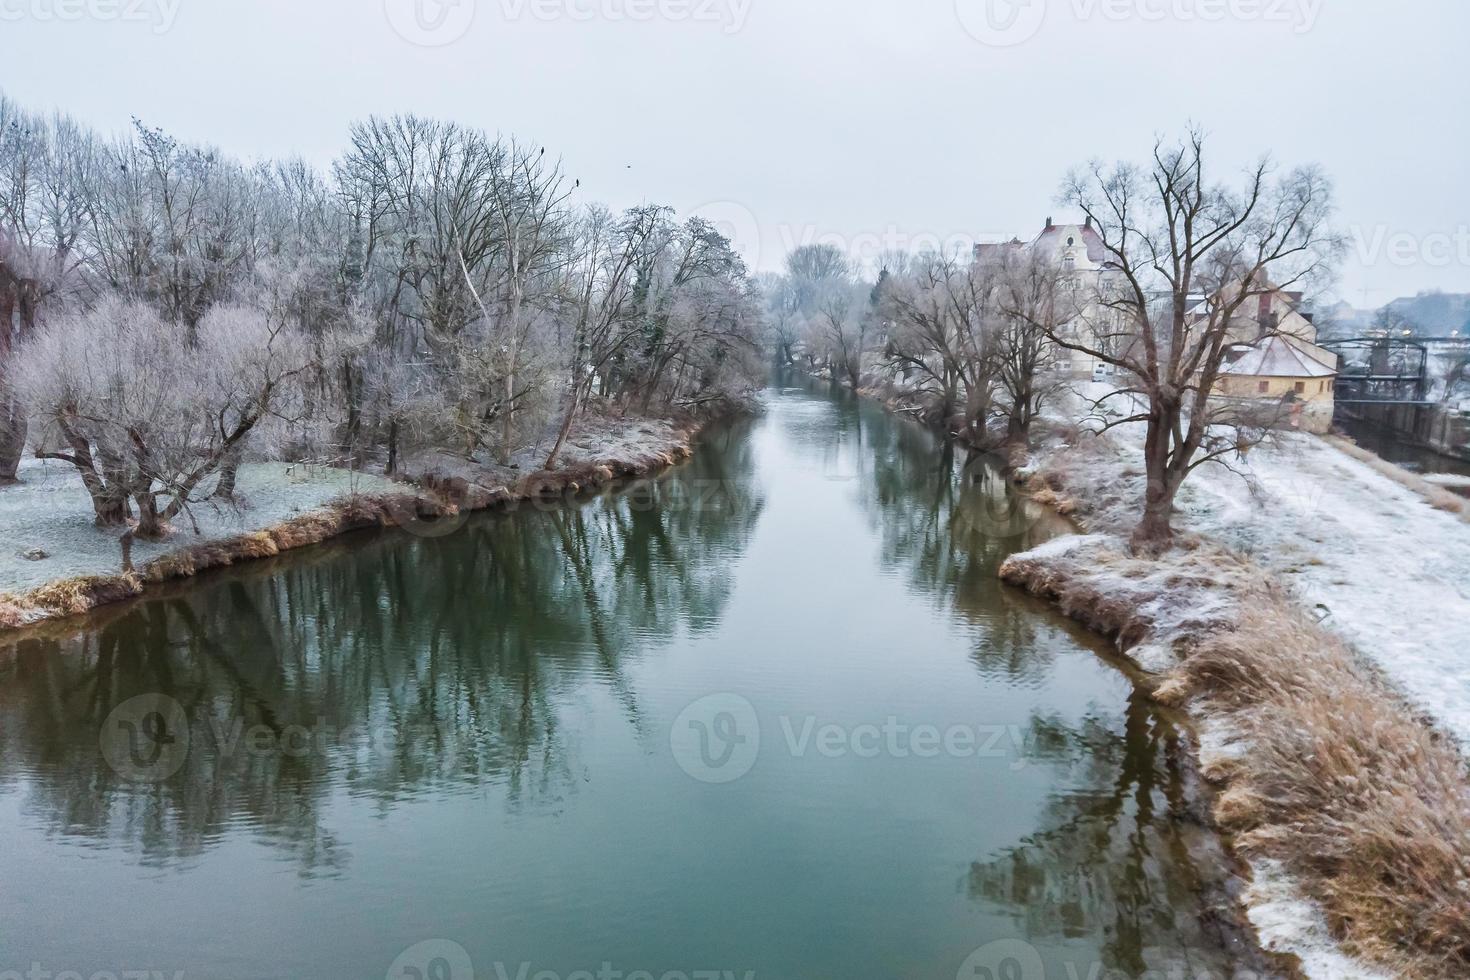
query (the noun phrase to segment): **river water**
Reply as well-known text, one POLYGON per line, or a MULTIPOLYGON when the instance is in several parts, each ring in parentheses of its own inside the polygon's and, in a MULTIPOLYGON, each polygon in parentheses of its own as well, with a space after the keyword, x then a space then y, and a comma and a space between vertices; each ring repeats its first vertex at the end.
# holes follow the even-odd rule
POLYGON ((693 462, 656 480, 575 505, 479 516, 443 537, 373 532, 260 565, 206 576, 153 598, 0 647, 0 971, 163 972, 167 977, 500 978, 986 978, 1221 975, 1233 957, 1206 899, 1223 859, 1188 805, 1186 750, 1174 721, 1149 704, 1102 646, 1039 604, 997 583, 1000 561, 1058 531, 981 463, 955 456, 926 430, 810 384, 771 389, 764 417, 705 434, 693 462))

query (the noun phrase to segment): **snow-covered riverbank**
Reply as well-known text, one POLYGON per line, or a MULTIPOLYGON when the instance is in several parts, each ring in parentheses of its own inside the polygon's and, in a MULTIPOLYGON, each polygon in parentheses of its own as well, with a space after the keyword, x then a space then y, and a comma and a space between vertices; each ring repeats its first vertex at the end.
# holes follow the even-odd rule
POLYGON ((528 451, 507 467, 440 452, 405 459, 403 483, 374 473, 300 464, 252 463, 241 467, 234 501, 202 501, 174 521, 175 531, 163 540, 132 542, 133 572, 124 571, 120 530, 96 528, 89 498, 72 466, 28 460, 20 483, 0 490, 0 630, 85 612, 100 605, 140 595, 148 585, 255 558, 269 557, 354 530, 376 526, 404 527, 428 537, 453 531, 457 515, 526 500, 542 500, 598 488, 617 479, 644 476, 689 457, 699 421, 597 415, 584 418, 572 432, 555 471, 535 469, 545 450, 528 451))
POLYGON ((1086 432, 1084 401, 1053 421, 1055 432, 1031 460, 1033 486, 1066 505, 1089 532, 1014 558, 1003 572, 1008 580, 1057 601, 1068 613, 1107 634, 1156 678, 1159 699, 1186 707, 1199 724, 1202 769, 1222 790, 1216 815, 1250 865, 1255 883, 1245 894, 1251 916, 1268 948, 1297 955, 1309 977, 1456 976, 1470 959, 1470 794, 1455 740, 1470 745, 1470 666, 1463 661, 1464 623, 1470 619, 1470 524, 1429 487, 1310 435, 1290 434, 1223 467, 1207 466, 1190 478, 1178 502, 1182 547, 1157 561, 1132 558, 1122 544, 1142 498, 1141 424, 1119 426, 1100 438, 1086 432))

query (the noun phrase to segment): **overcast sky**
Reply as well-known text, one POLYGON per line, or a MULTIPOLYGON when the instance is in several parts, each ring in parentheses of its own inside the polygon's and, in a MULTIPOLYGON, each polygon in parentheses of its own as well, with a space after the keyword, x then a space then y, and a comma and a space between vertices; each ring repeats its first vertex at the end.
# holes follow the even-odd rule
POLYGON ((524 136, 560 154, 589 197, 618 207, 652 200, 721 219, 759 269, 775 268, 793 243, 834 240, 862 251, 960 238, 1030 237, 1050 214, 1073 218, 1052 202, 1067 168, 1095 156, 1142 158, 1158 133, 1176 133, 1192 118, 1209 129, 1222 173, 1267 150, 1283 163, 1320 162, 1336 180, 1342 223, 1355 239, 1339 293, 1358 306, 1429 288, 1470 292, 1470 3, 1460 0, 777 0, 459 0, 458 6, 431 0, 0 0, 0 87, 32 108, 63 108, 105 131, 119 131, 132 117, 248 158, 297 154, 326 167, 344 144, 349 122, 370 114, 410 111, 524 136))

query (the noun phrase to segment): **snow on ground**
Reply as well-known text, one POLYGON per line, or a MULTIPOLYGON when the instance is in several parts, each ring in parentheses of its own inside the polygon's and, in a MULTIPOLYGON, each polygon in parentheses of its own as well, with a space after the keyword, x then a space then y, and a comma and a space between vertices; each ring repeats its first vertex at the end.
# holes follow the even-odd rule
MULTIPOLYGON (((1470 659, 1465 656, 1465 635, 1470 626, 1470 524, 1455 514, 1434 509, 1420 494, 1391 480, 1319 438, 1301 433, 1286 433, 1225 466, 1207 463, 1192 474, 1179 494, 1176 530, 1203 534, 1246 555, 1294 588, 1303 604, 1349 643, 1466 747, 1470 749, 1470 659)), ((1110 430, 1107 437, 1120 446, 1126 464, 1140 471, 1144 423, 1129 423, 1110 430)), ((1096 400, 1112 390, 1108 385, 1093 383, 1081 386, 1080 396, 1096 400)), ((1107 406, 1120 416, 1130 407, 1117 397, 1107 406)))
POLYGON ((1388 975, 1371 969, 1343 954, 1331 936, 1327 923, 1319 907, 1300 898, 1291 876, 1280 863, 1273 861, 1252 862, 1252 882, 1244 894, 1249 917, 1266 949, 1291 953, 1300 958, 1304 974, 1316 980, 1389 980, 1388 975))
MULTIPOLYGON (((61 579, 87 575, 115 574, 122 568, 119 530, 95 527, 90 500, 74 468, 62 462, 26 460, 22 465, 20 485, 0 488, 0 594, 24 592, 61 579), (28 560, 24 554, 38 549, 49 555, 41 560, 28 560)), ((189 518, 182 515, 174 521, 175 533, 161 542, 135 541, 133 556, 136 565, 173 550, 210 540, 237 536, 278 524, 352 493, 379 492, 395 486, 381 477, 334 468, 272 463, 242 465, 237 481, 238 504, 213 501, 191 506, 202 535, 196 536, 189 518)))
POLYGON ((1197 470, 1182 495, 1180 524, 1244 552, 1294 586, 1303 603, 1376 665, 1414 702, 1422 706, 1466 747, 1470 747, 1470 658, 1466 658, 1465 636, 1470 624, 1470 524, 1454 514, 1434 509, 1424 498, 1314 436, 1292 434, 1278 446, 1253 450, 1243 468, 1259 490, 1253 495, 1242 478, 1214 465, 1197 470))

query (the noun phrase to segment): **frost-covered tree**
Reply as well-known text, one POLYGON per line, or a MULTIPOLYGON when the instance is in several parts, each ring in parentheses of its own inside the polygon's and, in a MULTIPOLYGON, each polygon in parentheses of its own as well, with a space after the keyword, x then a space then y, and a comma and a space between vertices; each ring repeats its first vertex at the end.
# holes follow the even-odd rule
POLYGON ((146 304, 109 296, 88 311, 57 317, 40 327, 23 348, 18 380, 21 393, 44 423, 37 437, 36 456, 74 465, 91 496, 98 525, 121 526, 136 512, 138 536, 157 537, 207 491, 206 483, 225 459, 262 421, 297 401, 295 388, 310 366, 310 346, 256 309, 216 306, 195 327, 166 320, 146 304))
POLYGON ((137 519, 141 533, 157 533, 204 494, 233 497, 236 469, 249 457, 327 460, 397 473, 415 451, 452 451, 480 463, 509 463, 534 447, 553 446, 549 466, 581 416, 596 399, 632 412, 679 412, 747 395, 758 372, 764 317, 740 259, 712 226, 651 204, 620 215, 570 203, 578 185, 542 146, 420 116, 374 117, 352 127, 349 145, 328 174, 297 160, 243 163, 137 122, 120 137, 103 139, 62 117, 42 120, 0 97, 0 483, 14 476, 30 425, 34 450, 76 464, 104 525, 137 519))
POLYGON ((916 389, 931 398, 939 420, 952 422, 975 443, 984 443, 1001 371, 997 291, 999 269, 976 264, 966 259, 925 252, 892 268, 882 287, 879 300, 883 317, 890 326, 884 357, 891 369, 901 372, 916 389))

